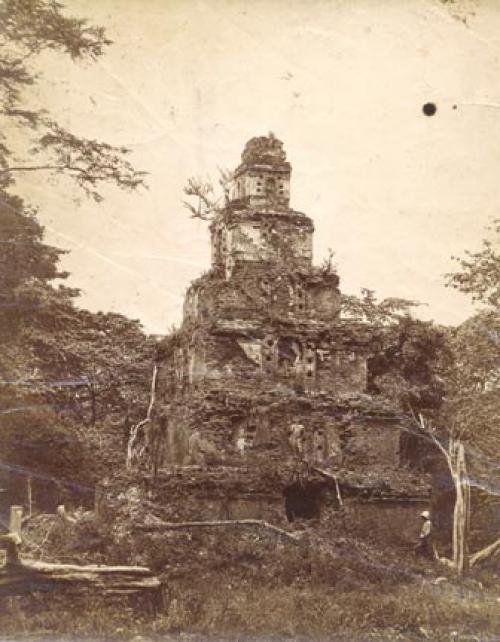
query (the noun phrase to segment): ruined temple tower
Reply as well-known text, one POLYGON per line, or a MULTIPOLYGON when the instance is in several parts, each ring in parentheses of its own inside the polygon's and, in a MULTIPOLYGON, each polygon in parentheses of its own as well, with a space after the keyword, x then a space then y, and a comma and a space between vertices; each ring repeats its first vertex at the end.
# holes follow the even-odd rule
POLYGON ((388 495, 387 470, 398 470, 401 430, 397 416, 367 394, 367 361, 373 348, 373 336, 365 324, 342 318, 338 274, 327 261, 321 268, 312 265, 313 222, 309 216, 290 207, 291 168, 281 142, 271 134, 248 140, 229 186, 224 207, 216 211, 210 225, 211 269, 187 288, 182 327, 163 341, 158 354, 158 389, 159 409, 155 434, 160 434, 159 465, 233 466, 279 476, 302 460, 336 473, 341 478, 370 476, 376 483, 383 479, 388 495))

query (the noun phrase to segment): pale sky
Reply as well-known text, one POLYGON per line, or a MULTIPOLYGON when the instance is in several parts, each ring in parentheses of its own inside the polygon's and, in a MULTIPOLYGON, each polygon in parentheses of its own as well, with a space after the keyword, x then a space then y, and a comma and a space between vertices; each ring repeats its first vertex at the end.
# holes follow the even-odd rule
POLYGON ((487 223, 500 212, 500 1, 466 0, 465 9, 474 11, 466 25, 452 16, 454 9, 435 0, 66 0, 69 10, 105 27, 114 44, 97 64, 76 65, 55 54, 46 54, 37 98, 64 124, 79 134, 130 147, 135 167, 149 171, 149 190, 130 194, 107 188, 103 204, 90 202, 67 182, 31 174, 20 187, 29 201, 38 204, 49 242, 70 251, 62 265, 72 273, 67 284, 84 290, 79 305, 95 310, 116 311, 141 320, 149 332, 164 333, 181 319, 182 300, 187 285, 209 267, 209 238, 206 223, 192 220, 181 205, 183 185, 191 174, 216 176, 218 166, 235 168, 246 140, 272 131, 282 140, 293 168, 291 206, 312 216, 316 227, 315 260, 319 264, 329 248, 334 249, 343 291, 353 293, 366 286, 381 295, 417 299, 427 304, 418 315, 444 323, 459 323, 473 312, 467 298, 444 287, 444 274, 454 267, 450 257, 478 247, 487 223), (436 102, 437 113, 430 118, 422 114, 423 103, 436 102))

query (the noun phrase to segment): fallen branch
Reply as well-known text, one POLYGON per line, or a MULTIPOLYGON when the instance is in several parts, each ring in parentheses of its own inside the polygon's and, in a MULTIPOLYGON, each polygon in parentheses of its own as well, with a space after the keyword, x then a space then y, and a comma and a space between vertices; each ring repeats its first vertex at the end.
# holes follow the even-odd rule
POLYGON ((337 476, 329 472, 314 466, 312 466, 311 469, 321 475, 325 477, 334 481, 336 490, 337 499, 340 507, 343 507, 343 500, 341 494, 337 476))
POLYGON ((330 472, 315 466, 311 466, 311 470, 312 470, 327 478, 335 481, 338 478, 334 474, 330 472))
POLYGON ((490 557, 497 552, 500 548, 500 538, 496 540, 496 541, 472 555, 471 555, 469 563, 471 568, 476 564, 481 562, 490 557))
POLYGON ((241 520, 227 520, 205 521, 175 522, 169 522, 159 521, 152 524, 144 525, 139 525, 135 527, 136 530, 152 532, 154 531, 181 530, 214 528, 225 527, 255 527, 269 531, 296 544, 300 543, 302 538, 301 535, 288 532, 262 520, 252 519, 243 519, 241 520))

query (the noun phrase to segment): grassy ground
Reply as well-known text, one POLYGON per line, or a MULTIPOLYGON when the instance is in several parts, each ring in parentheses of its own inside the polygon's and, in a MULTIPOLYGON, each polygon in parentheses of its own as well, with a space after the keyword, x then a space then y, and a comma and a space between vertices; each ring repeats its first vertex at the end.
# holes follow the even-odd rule
POLYGON ((369 591, 339 592, 320 586, 259 587, 256 591, 247 586, 217 585, 201 588, 189 583, 177 587, 165 611, 153 616, 129 605, 106 605, 93 598, 65 599, 58 596, 47 605, 46 598, 36 596, 27 601, 20 598, 10 598, 0 616, 1 639, 68 639, 123 640, 144 639, 165 640, 186 638, 197 640, 207 639, 345 640, 500 640, 500 603, 495 595, 488 591, 479 592, 452 584, 434 586, 427 581, 401 587, 396 591, 369 591))
MULTIPOLYGON (((497 585, 498 578, 491 570, 461 581, 443 575, 443 570, 407 551, 383 550, 369 542, 312 532, 307 546, 292 546, 255 533, 173 533, 168 538, 157 536, 123 541, 120 546, 99 544, 99 536, 87 525, 84 540, 75 532, 76 559, 93 533, 95 556, 121 562, 148 563, 165 581, 165 605, 158 613, 152 613, 144 603, 125 599, 103 602, 98 596, 49 594, 1 599, 0 636, 2 640, 107 640, 144 642, 148 640, 287 640, 342 641, 386 640, 486 641, 500 640, 500 590, 497 585)), ((65 535, 65 556, 72 552, 65 535)), ((58 542, 57 528, 52 546, 58 542)))

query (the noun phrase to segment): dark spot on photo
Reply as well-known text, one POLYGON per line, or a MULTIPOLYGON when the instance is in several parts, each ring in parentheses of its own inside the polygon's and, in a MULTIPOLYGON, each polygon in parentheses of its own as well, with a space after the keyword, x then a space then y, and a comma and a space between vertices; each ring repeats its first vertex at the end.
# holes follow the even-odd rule
POLYGON ((424 104, 422 109, 424 114, 427 116, 432 116, 436 113, 437 109, 436 105, 433 103, 428 103, 424 104))

